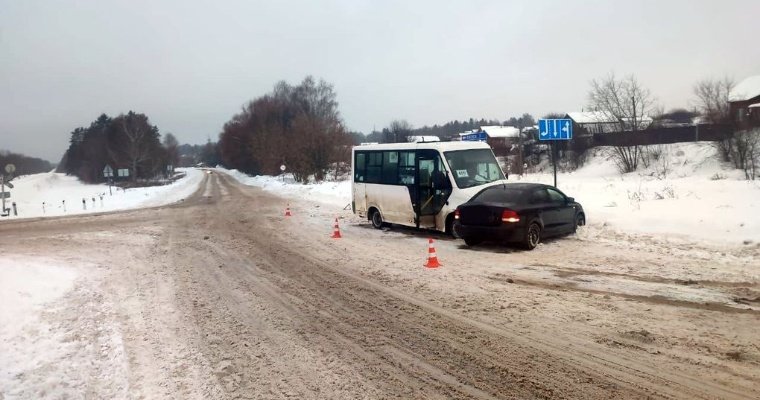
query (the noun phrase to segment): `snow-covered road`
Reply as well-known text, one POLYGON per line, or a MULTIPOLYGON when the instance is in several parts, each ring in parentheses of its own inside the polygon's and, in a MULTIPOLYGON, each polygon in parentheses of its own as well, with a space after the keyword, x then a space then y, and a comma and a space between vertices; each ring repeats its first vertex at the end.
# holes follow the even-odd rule
POLYGON ((13 294, 5 305, 19 301, 27 317, 23 334, 4 337, 1 344, 34 355, 36 343, 55 350, 36 363, 14 362, 0 365, 0 391, 6 399, 47 397, 138 398, 412 398, 429 397, 452 398, 757 398, 760 394, 760 350, 756 344, 760 283, 760 249, 756 246, 677 242, 655 236, 623 233, 601 225, 585 227, 578 235, 547 242, 530 253, 492 245, 469 249, 460 242, 435 234, 437 253, 444 267, 434 270, 422 268, 427 252, 427 233, 404 229, 376 230, 341 207, 306 199, 282 198, 240 184, 217 172, 205 179, 199 191, 182 203, 163 208, 74 218, 7 222, 0 227, 11 270, 29 265, 30 274, 48 270, 56 288, 50 296, 29 302, 13 294), (334 217, 339 216, 343 239, 331 239, 334 217), (293 216, 285 219, 282 212, 289 201, 293 216))

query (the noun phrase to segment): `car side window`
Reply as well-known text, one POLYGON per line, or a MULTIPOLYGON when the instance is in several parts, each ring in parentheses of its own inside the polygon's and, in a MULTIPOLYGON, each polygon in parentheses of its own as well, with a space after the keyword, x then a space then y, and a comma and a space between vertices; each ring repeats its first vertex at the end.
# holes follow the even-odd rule
POLYGON ((554 189, 548 188, 546 189, 549 195, 550 199, 552 203, 565 203, 566 199, 564 195, 554 189))
POLYGON ((549 202, 549 196, 546 191, 545 189, 541 188, 539 189, 535 189, 531 194, 530 199, 530 203, 535 204, 541 204, 549 202))

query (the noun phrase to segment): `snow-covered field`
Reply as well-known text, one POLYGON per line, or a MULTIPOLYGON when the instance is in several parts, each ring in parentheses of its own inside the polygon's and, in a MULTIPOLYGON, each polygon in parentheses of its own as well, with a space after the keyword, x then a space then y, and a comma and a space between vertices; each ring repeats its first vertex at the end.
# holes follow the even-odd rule
POLYGON ((68 215, 131 209, 158 206, 173 203, 189 196, 196 190, 203 177, 202 171, 195 169, 177 169, 187 175, 170 185, 122 190, 114 186, 110 196, 108 185, 98 184, 84 184, 75 177, 53 172, 22 176, 12 181, 14 188, 10 190, 12 197, 6 200, 6 207, 11 209, 11 203, 16 202, 18 216, 14 216, 12 210, 10 216, 0 219, 21 218, 68 215))
MULTIPOLYGON (((695 240, 729 244, 760 243, 760 181, 745 181, 741 172, 722 165, 715 156, 715 150, 710 142, 666 145, 660 160, 636 172, 621 175, 608 155, 609 149, 599 148, 590 157, 585 166, 573 172, 558 174, 558 187, 569 196, 574 197, 584 206, 589 224, 623 232, 658 235, 665 239, 695 240)), ((228 172, 243 184, 258 186, 287 197, 305 199, 343 207, 351 202, 351 181, 326 182, 303 185, 293 182, 290 177, 250 176, 232 170, 228 172)), ((548 168, 543 172, 526 174, 522 177, 512 175, 509 179, 553 184, 553 176, 548 168)))

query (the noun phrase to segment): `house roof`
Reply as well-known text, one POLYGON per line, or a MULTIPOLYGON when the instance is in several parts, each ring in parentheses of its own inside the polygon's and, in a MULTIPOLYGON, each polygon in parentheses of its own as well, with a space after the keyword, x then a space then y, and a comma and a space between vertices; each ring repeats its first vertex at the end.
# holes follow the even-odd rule
POLYGON ((745 101, 760 96, 760 75, 755 75, 745 79, 735 86, 731 91, 729 95, 729 102, 745 101))
POLYGON ((617 123, 618 121, 613 118, 608 117, 605 113, 597 111, 591 111, 587 112, 570 112, 566 115, 576 123, 580 124, 597 123, 617 123))
MULTIPOLYGON (((576 123, 580 124, 603 123, 619 123, 619 121, 613 117, 608 117, 605 113, 597 111, 592 111, 588 112, 570 112, 566 115, 576 123)), ((638 121, 644 123, 649 123, 654 122, 652 118, 648 116, 642 116, 638 121)), ((620 118, 626 122, 630 122, 631 118, 620 118)))

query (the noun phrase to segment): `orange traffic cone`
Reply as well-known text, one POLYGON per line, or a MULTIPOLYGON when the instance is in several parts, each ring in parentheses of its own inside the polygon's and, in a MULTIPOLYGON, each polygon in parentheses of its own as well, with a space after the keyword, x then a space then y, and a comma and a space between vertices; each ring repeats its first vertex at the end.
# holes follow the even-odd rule
POLYGON ((287 207, 286 206, 285 217, 290 217, 291 215, 290 209, 289 207, 289 203, 287 207))
POLYGON ((431 238, 430 237, 429 242, 428 257, 427 262, 425 265, 426 268, 437 268, 443 265, 439 263, 439 262, 437 258, 436 251, 433 244, 433 239, 431 238))
POLYGON ((333 236, 332 234, 331 238, 340 238, 342 237, 340 231, 338 222, 338 218, 335 219, 334 229, 333 236))

